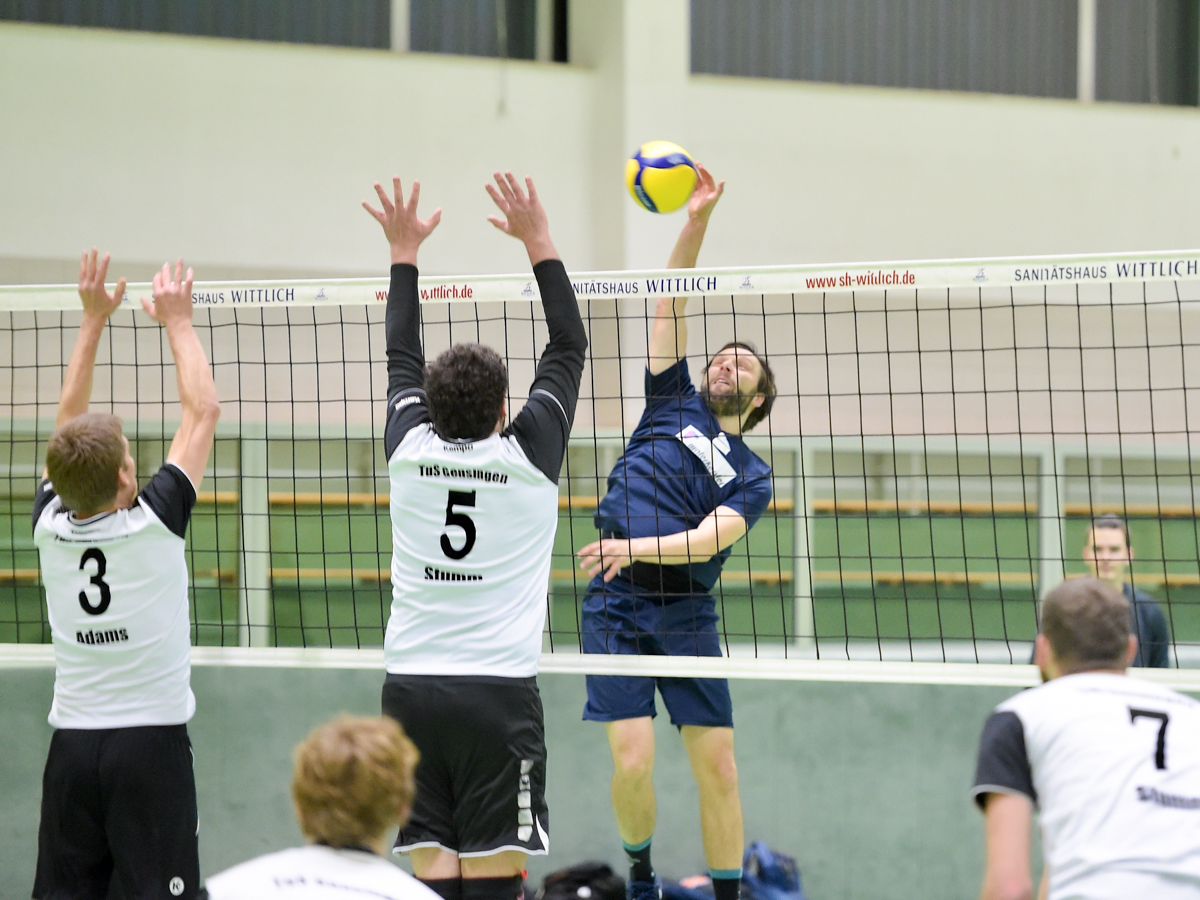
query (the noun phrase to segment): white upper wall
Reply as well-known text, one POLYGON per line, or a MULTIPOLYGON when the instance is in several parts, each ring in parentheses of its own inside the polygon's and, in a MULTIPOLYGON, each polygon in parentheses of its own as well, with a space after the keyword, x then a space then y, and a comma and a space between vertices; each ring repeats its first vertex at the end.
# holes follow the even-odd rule
POLYGON ((581 64, 559 65, 7 24, 0 25, 0 278, 12 281, 34 261, 70 261, 93 242, 138 265, 184 254, 199 267, 252 272, 378 274, 387 262, 379 231, 357 204, 393 173, 423 180, 423 208, 445 207, 443 224, 421 255, 427 272, 518 271, 527 265, 520 247, 485 224, 490 205, 481 185, 497 165, 536 176, 560 251, 571 269, 662 266, 680 219, 643 213, 623 192, 622 160, 639 142, 659 138, 678 141, 730 183, 701 260, 704 265, 744 265, 1200 247, 1200 110, 820 85, 689 75, 687 0, 590 0, 572 4, 572 56, 581 64))

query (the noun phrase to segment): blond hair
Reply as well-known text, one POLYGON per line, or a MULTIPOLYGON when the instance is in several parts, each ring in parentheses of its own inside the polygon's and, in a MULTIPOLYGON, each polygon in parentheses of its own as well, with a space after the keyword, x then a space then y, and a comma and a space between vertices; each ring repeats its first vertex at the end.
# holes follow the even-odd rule
POLYGON ((391 718, 342 716, 313 730, 295 750, 292 795, 301 830, 309 840, 335 847, 362 846, 378 839, 390 826, 399 823, 412 803, 414 792, 414 771, 420 755, 397 722, 391 718))
POLYGON ((76 417, 58 428, 51 436, 46 453, 46 470, 57 494, 68 508, 83 513, 96 512, 113 501, 119 489, 118 476, 126 455, 120 418, 110 414, 90 413, 76 417))

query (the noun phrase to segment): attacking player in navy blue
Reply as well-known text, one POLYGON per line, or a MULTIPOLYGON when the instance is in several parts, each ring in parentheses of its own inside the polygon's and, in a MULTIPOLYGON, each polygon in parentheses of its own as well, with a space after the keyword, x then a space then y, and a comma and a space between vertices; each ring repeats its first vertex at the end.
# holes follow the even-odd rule
MULTIPOLYGON (((686 298, 659 299, 649 346, 645 411, 608 480, 608 490, 595 515, 602 539, 580 549, 581 567, 593 576, 584 600, 581 631, 584 653, 721 656, 716 607, 711 591, 731 550, 767 509, 771 496, 771 468, 747 447, 741 436, 768 415, 776 393, 769 365, 745 342, 729 342, 707 363, 697 392, 687 366, 686 298)), ((628 896, 642 900, 662 894, 650 862, 650 843, 655 824, 655 801, 652 780, 656 686, 683 740, 699 787, 702 835, 716 900, 738 900, 743 850, 742 818, 733 748, 733 718, 728 682, 723 679, 588 676, 584 719, 605 722, 614 762, 613 801, 620 835, 631 863, 628 896)), ((669 268, 694 267, 709 218, 724 188, 700 165, 698 184, 688 206, 688 217, 670 258, 669 268)))

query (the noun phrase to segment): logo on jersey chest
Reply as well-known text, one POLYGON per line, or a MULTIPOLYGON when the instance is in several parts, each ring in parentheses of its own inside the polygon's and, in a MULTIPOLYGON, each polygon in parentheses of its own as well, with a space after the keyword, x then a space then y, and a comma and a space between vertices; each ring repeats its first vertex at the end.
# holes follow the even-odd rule
POLYGON ((736 473, 726 456, 731 450, 728 438, 723 432, 711 439, 694 426, 690 424, 676 436, 692 454, 698 458, 717 482, 718 487, 723 487, 736 478, 736 473))

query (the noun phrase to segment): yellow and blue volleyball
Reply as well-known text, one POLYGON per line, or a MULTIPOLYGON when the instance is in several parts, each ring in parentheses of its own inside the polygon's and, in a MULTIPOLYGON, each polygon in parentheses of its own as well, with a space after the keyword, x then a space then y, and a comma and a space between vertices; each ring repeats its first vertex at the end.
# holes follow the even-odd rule
POLYGON ((665 141, 652 141, 642 145, 626 164, 626 183, 631 195, 643 208, 656 213, 669 213, 686 204, 695 187, 698 176, 694 161, 685 150, 676 144, 665 141))

